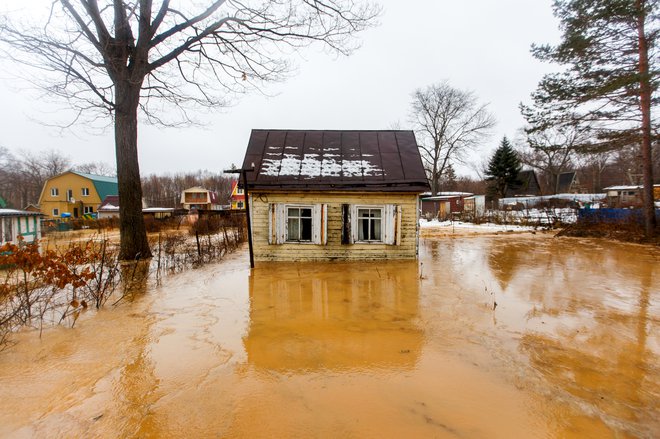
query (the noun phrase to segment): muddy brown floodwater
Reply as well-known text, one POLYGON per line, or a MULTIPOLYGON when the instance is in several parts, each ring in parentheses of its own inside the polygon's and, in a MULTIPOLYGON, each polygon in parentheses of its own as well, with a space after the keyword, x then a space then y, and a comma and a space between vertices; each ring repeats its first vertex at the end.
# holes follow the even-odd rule
POLYGON ((74 329, 58 327, 45 331, 41 340, 34 331, 17 334, 18 344, 0 354, 0 437, 379 437, 529 438, 534 437, 660 437, 660 251, 653 248, 594 240, 558 239, 543 235, 518 235, 422 239, 420 262, 268 263, 249 271, 245 249, 218 264, 171 277, 132 301, 81 318, 74 329))

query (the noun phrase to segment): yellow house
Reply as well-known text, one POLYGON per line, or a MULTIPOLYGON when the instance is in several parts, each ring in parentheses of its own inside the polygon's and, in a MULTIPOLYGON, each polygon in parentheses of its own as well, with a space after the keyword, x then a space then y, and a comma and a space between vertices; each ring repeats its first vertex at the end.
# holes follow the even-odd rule
POLYGON ((100 204, 107 195, 118 195, 118 184, 116 178, 83 173, 74 171, 69 171, 62 174, 49 178, 45 183, 40 196, 39 203, 41 211, 46 219, 52 219, 66 217, 79 218, 87 214, 95 214, 100 204))

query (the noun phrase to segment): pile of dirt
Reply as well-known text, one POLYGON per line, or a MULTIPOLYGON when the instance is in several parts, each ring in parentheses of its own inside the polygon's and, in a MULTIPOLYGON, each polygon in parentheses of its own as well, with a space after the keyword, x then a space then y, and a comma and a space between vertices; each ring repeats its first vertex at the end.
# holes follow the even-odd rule
POLYGON ((655 245, 660 246, 660 227, 656 228, 655 236, 650 239, 646 237, 643 225, 633 221, 627 222, 596 222, 578 221, 577 223, 567 226, 555 236, 604 238, 626 242, 655 245))

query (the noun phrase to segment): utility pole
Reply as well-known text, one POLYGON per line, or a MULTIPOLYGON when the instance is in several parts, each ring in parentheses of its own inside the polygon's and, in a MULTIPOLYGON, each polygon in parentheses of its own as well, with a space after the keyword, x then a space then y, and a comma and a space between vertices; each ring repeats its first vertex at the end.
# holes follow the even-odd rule
POLYGON ((250 169, 237 169, 225 170, 224 173, 236 174, 240 174, 241 179, 244 191, 245 203, 246 219, 247 223, 248 243, 249 247, 250 267, 254 269, 254 259, 252 237, 251 225, 250 212, 248 191, 247 178, 247 172, 254 172, 254 163, 250 169))

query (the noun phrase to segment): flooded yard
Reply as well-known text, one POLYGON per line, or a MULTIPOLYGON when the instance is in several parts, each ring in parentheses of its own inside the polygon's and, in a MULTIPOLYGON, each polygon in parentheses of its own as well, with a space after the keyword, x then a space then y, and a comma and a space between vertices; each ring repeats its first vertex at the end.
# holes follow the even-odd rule
POLYGON ((455 437, 459 438, 524 437, 659 437, 660 429, 660 249, 595 240, 561 239, 539 233, 508 236, 430 237, 420 241, 420 261, 305 263, 265 263, 249 270, 246 248, 220 263, 170 277, 159 287, 150 287, 133 301, 80 318, 74 329, 59 327, 46 330, 40 340, 34 331, 17 335, 18 344, 0 354, 0 437, 455 437))

